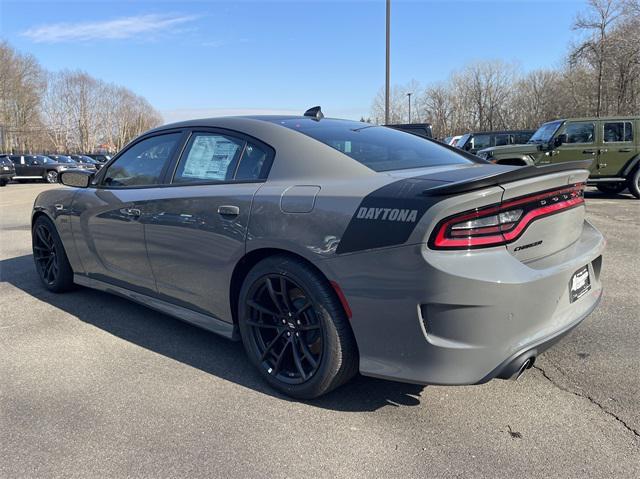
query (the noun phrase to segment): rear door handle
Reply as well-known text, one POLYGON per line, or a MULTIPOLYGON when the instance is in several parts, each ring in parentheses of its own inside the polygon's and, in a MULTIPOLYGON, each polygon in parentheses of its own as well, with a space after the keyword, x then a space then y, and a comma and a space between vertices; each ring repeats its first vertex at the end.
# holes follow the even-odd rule
POLYGON ((135 208, 123 208, 119 210, 124 215, 136 218, 141 216, 141 212, 139 209, 135 208))
POLYGON ((627 153, 632 151, 632 149, 630 148, 622 148, 617 151, 627 153))
POLYGON ((239 215, 240 211, 239 207, 238 206, 230 205, 220 205, 217 210, 218 214, 222 215, 223 216, 235 216, 239 215))
POLYGON ((583 150, 582 153, 584 154, 595 155, 596 153, 596 151, 594 150, 583 150))

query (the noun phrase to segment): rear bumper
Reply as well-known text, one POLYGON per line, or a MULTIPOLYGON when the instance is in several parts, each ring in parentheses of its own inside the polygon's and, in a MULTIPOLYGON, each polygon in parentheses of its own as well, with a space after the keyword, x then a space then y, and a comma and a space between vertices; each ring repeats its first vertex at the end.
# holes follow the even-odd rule
POLYGON ((431 251, 421 244, 341 256, 326 261, 334 278, 340 285, 353 312, 352 325, 360 353, 360 371, 366 375, 421 384, 476 384, 501 375, 512 361, 524 353, 538 354, 575 327, 595 309, 602 294, 600 275, 604 238, 586 221, 579 239, 561 252, 524 264, 502 247, 487 249, 480 254, 455 251, 431 251), (569 297, 569 283, 574 273, 585 265, 589 268, 591 290, 572 304, 569 297))

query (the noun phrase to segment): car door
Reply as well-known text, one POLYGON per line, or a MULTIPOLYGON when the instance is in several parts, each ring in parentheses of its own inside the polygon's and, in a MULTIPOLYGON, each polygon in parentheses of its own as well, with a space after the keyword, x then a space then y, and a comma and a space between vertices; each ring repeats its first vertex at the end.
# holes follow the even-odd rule
POLYGON ((32 155, 27 155, 23 157, 26 165, 27 165, 29 173, 28 176, 39 177, 44 177, 45 171, 45 167, 42 161, 39 161, 37 157, 32 155))
POLYGON ((131 290, 153 295, 157 292, 145 245, 143 212, 149 202, 163 185, 168 168, 185 137, 181 130, 144 137, 124 151, 105 169, 96 177, 95 184, 86 189, 79 190, 74 198, 73 206, 74 216, 78 217, 72 224, 74 236, 85 274, 93 278, 121 286, 131 290))
POLYGON ((617 120, 609 121, 604 120, 600 122, 600 126, 602 133, 602 145, 599 150, 598 161, 598 174, 602 176, 615 176, 621 174, 626 164, 636 156, 636 149, 634 145, 636 132, 634 130, 634 124, 633 119, 617 120))
POLYGON ((594 121, 567 121, 559 130, 556 134, 555 139, 564 134, 564 142, 549 152, 553 163, 582 160, 590 159, 594 161, 591 166, 592 175, 597 172, 597 163, 598 145, 596 135, 596 126, 594 121))
POLYGON ((14 165, 16 173, 16 176, 21 177, 29 177, 28 166, 24 162, 24 157, 20 155, 10 155, 10 159, 14 165))
POLYGON ((148 254, 156 281, 159 294, 174 303, 228 321, 232 321, 229 303, 229 287, 234 267, 245 252, 245 242, 253 197, 265 179, 274 154, 271 148, 255 140, 227 131, 193 131, 180 159, 176 163, 170 187, 155 191, 153 199, 143 206, 143 217, 148 254))

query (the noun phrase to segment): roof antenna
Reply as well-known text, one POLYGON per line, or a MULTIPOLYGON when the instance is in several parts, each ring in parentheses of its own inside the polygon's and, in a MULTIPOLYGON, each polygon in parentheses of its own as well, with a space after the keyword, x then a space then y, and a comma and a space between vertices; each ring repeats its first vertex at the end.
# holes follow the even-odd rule
POLYGON ((305 117, 310 117, 317 121, 318 121, 324 118, 324 114, 322 113, 321 108, 320 106, 316 106, 307 110, 304 114, 305 117))

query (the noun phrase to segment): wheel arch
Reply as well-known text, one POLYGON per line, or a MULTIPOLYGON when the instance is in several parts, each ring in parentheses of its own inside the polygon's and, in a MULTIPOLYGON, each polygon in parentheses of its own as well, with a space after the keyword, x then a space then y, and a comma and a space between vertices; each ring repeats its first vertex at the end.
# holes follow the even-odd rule
POLYGON ((346 299, 341 298, 335 290, 335 285, 324 271, 307 258, 299 254, 289 250, 273 247, 263 247, 247 252, 236 264, 230 279, 229 295, 230 307, 234 324, 238 324, 238 311, 239 295, 244 281, 250 270, 259 262, 268 257, 278 255, 288 256, 302 261, 321 275, 327 282, 331 284, 332 289, 346 316, 349 317, 347 309, 346 299))
POLYGON ((622 176, 626 177, 633 173, 636 169, 636 168, 640 166, 640 154, 638 154, 625 165, 622 172, 622 176))

